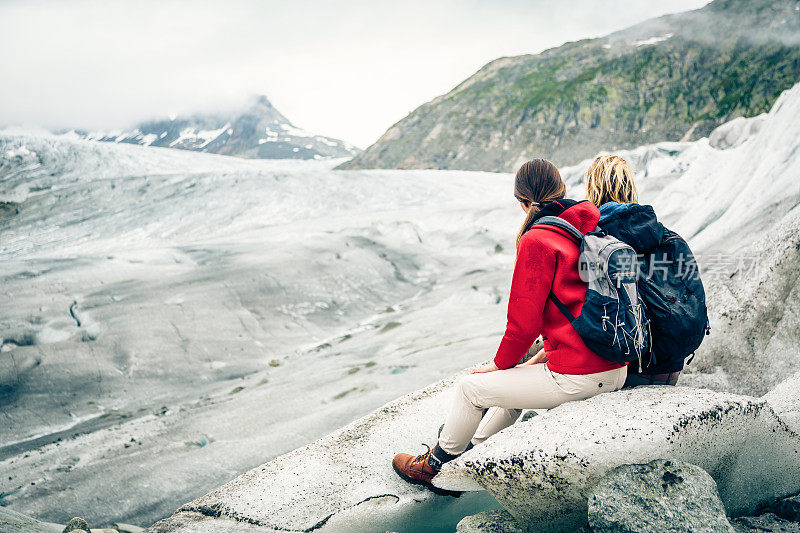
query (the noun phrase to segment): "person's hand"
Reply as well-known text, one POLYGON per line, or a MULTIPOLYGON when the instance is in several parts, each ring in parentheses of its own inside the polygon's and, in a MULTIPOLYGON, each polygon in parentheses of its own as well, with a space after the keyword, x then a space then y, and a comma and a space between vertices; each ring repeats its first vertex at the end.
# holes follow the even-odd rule
POLYGON ((470 370, 470 374, 483 373, 495 371, 499 370, 499 369, 492 360, 492 362, 483 365, 479 367, 474 368, 470 370))
POLYGON ((541 349, 537 354, 527 361, 521 364, 524 366, 528 366, 530 365, 546 363, 549 359, 545 354, 544 349, 541 349))

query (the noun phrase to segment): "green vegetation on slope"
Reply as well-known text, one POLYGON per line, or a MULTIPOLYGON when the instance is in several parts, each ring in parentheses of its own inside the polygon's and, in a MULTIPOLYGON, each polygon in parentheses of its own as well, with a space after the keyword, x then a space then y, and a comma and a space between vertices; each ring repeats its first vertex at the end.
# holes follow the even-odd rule
POLYGON ((447 94, 423 105, 392 127, 375 144, 341 168, 448 168, 510 171, 530 157, 547 157, 561 164, 573 164, 602 150, 611 150, 666 140, 695 139, 708 134, 716 126, 737 116, 752 116, 768 111, 780 93, 800 80, 800 13, 797 0, 716 0, 701 10, 655 19, 603 38, 569 43, 542 53, 495 60, 447 94))

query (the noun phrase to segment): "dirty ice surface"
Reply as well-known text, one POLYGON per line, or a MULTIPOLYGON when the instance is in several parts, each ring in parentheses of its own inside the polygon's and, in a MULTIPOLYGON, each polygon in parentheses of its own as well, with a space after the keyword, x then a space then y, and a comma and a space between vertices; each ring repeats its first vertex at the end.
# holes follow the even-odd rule
POLYGON ((115 521, 147 525, 256 465, 312 441, 399 396, 492 356, 503 330, 515 235, 522 213, 512 196, 512 176, 473 172, 331 171, 338 162, 257 161, 147 147, 123 146, 14 132, 0 133, 0 267, 3 296, 0 306, 0 505, 60 524, 77 514, 98 525, 115 521))

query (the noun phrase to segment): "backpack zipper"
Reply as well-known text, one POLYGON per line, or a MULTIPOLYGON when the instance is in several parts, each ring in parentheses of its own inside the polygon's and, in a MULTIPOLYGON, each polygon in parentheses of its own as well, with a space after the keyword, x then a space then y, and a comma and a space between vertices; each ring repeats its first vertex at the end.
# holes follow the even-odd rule
MULTIPOLYGON (((606 249, 610 247, 616 248, 607 254, 604 264, 604 273, 606 278, 610 281, 612 281, 612 287, 614 284, 609 273, 608 268, 611 257, 615 251, 632 247, 621 241, 618 243, 613 242, 605 245, 596 253, 600 257, 606 249)), ((621 289, 621 274, 617 272, 616 281, 616 288, 621 289)))

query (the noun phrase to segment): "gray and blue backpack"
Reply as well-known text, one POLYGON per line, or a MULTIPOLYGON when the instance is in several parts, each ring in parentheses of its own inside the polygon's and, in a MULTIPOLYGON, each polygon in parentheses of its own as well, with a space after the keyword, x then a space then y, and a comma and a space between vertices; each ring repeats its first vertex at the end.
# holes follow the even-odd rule
POLYGON ((552 216, 545 216, 536 221, 534 225, 546 225, 558 227, 568 232, 576 241, 580 248, 579 272, 582 280, 588 283, 585 300, 579 316, 574 316, 553 291, 548 297, 572 325, 588 348, 605 359, 621 364, 641 359, 649 348, 648 324, 643 303, 638 292, 639 265, 637 253, 631 246, 606 233, 599 227, 585 235, 564 219, 552 216))

